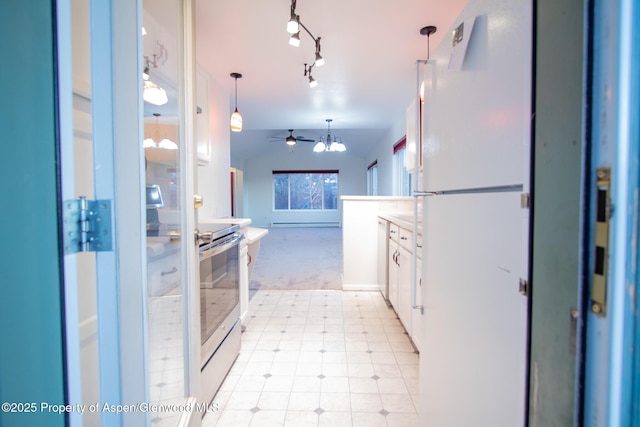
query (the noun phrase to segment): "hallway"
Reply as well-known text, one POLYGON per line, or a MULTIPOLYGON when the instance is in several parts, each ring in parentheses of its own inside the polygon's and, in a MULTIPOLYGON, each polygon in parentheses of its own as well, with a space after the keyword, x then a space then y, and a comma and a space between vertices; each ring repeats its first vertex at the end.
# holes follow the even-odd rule
POLYGON ((418 425, 416 406, 418 402, 418 357, 394 312, 378 292, 346 292, 331 290, 259 290, 252 298, 242 337, 242 351, 213 402, 221 411, 208 413, 203 420, 203 427, 282 426, 398 426, 409 427, 418 425))

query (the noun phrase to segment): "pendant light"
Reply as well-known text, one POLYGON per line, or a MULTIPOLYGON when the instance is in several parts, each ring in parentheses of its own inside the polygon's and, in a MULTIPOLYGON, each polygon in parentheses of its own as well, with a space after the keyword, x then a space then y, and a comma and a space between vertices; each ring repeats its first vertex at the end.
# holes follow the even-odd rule
POLYGON ((230 125, 231 131, 238 132, 242 131, 242 127, 243 123, 242 118, 237 108, 237 79, 242 78, 242 74, 234 72, 229 75, 235 79, 235 109, 232 115, 231 114, 230 125))

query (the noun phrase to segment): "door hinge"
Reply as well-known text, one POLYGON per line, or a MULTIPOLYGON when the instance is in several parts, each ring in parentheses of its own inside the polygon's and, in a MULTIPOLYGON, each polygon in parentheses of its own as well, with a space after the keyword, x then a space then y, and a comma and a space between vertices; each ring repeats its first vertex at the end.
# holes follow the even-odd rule
POLYGON ((111 200, 87 200, 84 196, 78 199, 65 201, 63 209, 63 230, 64 236, 63 240, 64 254, 72 254, 80 252, 85 252, 112 251, 111 200))
POLYGON ((519 293, 523 295, 524 296, 528 296, 529 288, 528 280, 521 278, 519 280, 519 293))
POLYGON ((521 193, 521 208, 524 209, 529 209, 530 207, 530 193, 521 193))

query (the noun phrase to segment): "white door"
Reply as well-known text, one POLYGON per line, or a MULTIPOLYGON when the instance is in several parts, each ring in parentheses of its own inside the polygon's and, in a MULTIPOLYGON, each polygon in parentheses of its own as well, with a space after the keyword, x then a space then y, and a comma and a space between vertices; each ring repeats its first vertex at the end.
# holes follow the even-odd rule
POLYGON ((144 200, 149 177, 143 150, 145 105, 142 95, 144 59, 142 3, 125 0, 98 1, 86 0, 57 1, 61 140, 62 200, 70 201, 81 196, 111 202, 111 235, 107 235, 102 251, 77 254, 73 248, 65 248, 65 323, 69 402, 86 404, 88 408, 97 403, 96 409, 70 415, 70 425, 149 425, 152 417, 161 418, 165 425, 174 425, 183 414, 174 412, 158 414, 143 410, 131 412, 105 411, 103 405, 133 404, 178 399, 181 403, 197 393, 197 375, 189 362, 189 355, 194 352, 197 323, 186 317, 186 312, 198 312, 187 283, 195 283, 188 271, 196 271, 193 239, 180 237, 193 235, 193 149, 183 141, 192 141, 193 125, 191 103, 190 55, 184 53, 193 41, 183 38, 184 21, 191 21, 191 2, 164 2, 157 10, 172 18, 173 27, 155 26, 156 34, 166 31, 158 39, 174 39, 169 63, 174 73, 164 83, 174 114, 171 121, 179 148, 164 165, 164 181, 158 183, 166 192, 166 206, 174 209, 163 218, 162 235, 150 239, 147 233, 149 217, 144 200), (148 283, 147 262, 160 264, 158 277, 148 283), (161 335, 171 344, 171 349, 157 345, 161 335), (161 357, 170 357, 171 367, 159 365, 161 357), (158 394, 158 384, 167 384, 158 394))

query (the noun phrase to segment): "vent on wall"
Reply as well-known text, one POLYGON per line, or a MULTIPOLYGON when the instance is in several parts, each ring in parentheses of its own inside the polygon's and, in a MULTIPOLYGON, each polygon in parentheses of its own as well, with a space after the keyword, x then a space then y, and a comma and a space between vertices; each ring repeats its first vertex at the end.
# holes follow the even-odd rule
POLYGON ((275 221, 271 223, 271 227, 337 227, 341 227, 341 221, 275 221))

